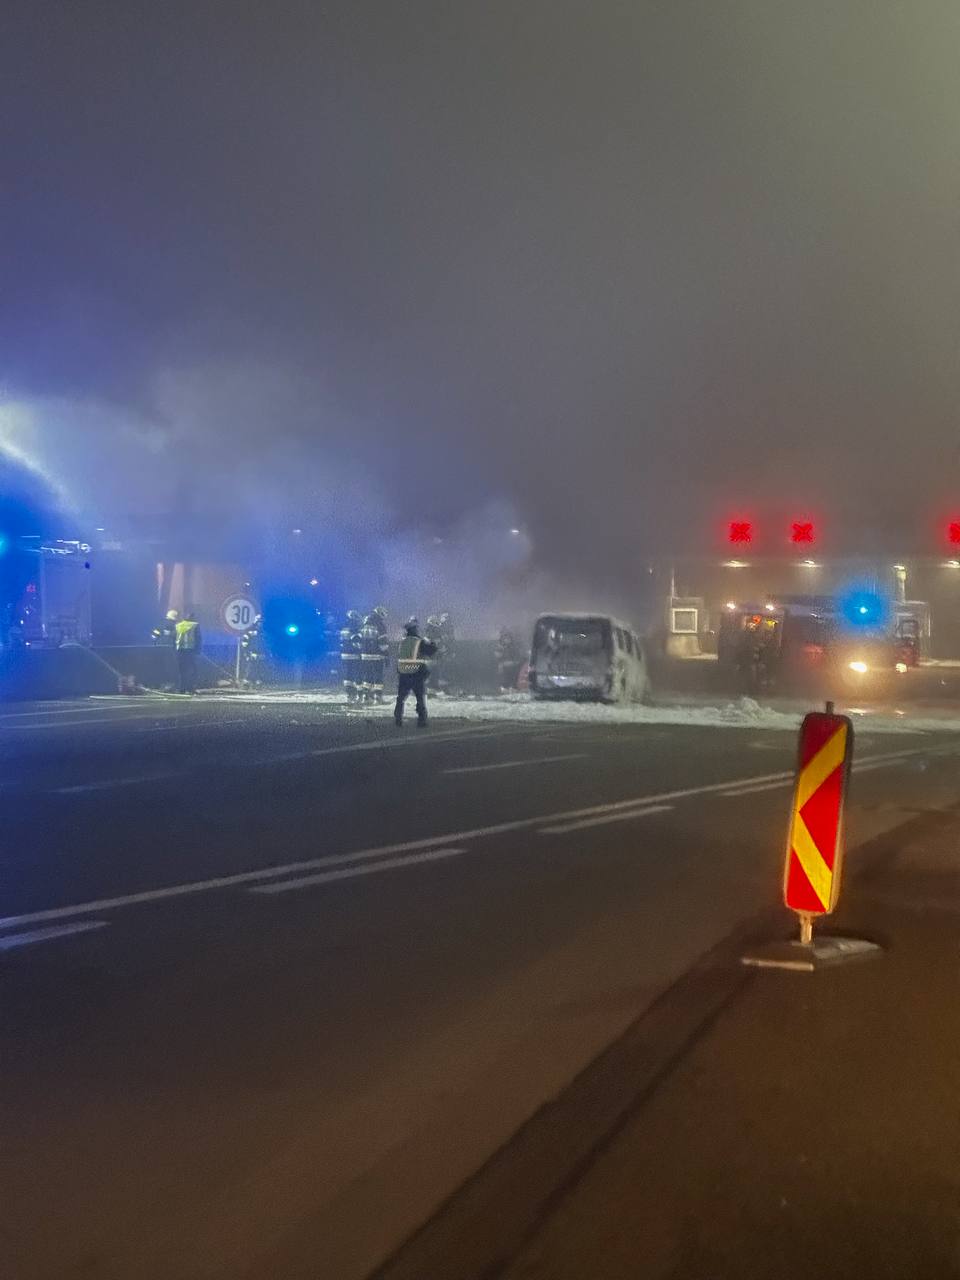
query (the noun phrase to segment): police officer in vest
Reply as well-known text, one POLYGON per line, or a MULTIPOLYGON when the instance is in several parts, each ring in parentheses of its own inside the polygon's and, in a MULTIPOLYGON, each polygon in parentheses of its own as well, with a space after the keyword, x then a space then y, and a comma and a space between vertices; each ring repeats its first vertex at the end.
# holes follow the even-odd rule
POLYGON ((178 664, 181 694, 192 694, 197 693, 198 671, 198 661, 202 646, 202 638, 199 625, 193 612, 188 612, 184 618, 176 624, 176 635, 175 644, 178 664))
POLYGON ((400 643, 397 660, 398 678, 398 692, 395 710, 395 722, 398 728, 402 726, 406 700, 410 693, 414 693, 419 728, 425 728, 428 720, 425 693, 425 686, 429 671, 428 659, 434 656, 437 650, 437 644, 420 636, 417 618, 411 618, 405 628, 405 634, 400 643))

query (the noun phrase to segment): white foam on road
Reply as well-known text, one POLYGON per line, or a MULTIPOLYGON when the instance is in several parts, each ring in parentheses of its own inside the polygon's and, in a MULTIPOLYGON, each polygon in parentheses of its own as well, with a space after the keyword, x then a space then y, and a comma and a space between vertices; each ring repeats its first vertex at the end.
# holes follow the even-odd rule
MULTIPOLYGON (((805 711, 764 706, 747 696, 718 705, 678 701, 668 705, 619 705, 559 700, 538 701, 525 694, 517 694, 458 697, 433 695, 429 698, 430 716, 436 722, 450 719, 521 724, 590 724, 604 726, 630 725, 752 729, 763 731, 796 732, 805 711)), ((838 703, 836 711, 850 715, 856 725, 877 733, 960 732, 960 718, 954 709, 941 713, 925 709, 848 707, 838 703)), ((332 692, 213 695, 205 701, 240 701, 268 708, 285 705, 307 707, 313 705, 348 710, 341 695, 333 693, 332 692)), ((363 714, 373 719, 389 719, 393 712, 389 704, 363 708, 363 714)))
MULTIPOLYGON (((431 719, 441 721, 450 719, 521 724, 592 724, 600 726, 632 725, 716 728, 748 728, 764 731, 796 731, 805 710, 762 705, 748 697, 711 706, 700 699, 678 699, 667 705, 617 705, 559 700, 537 701, 527 694, 453 697, 434 693, 429 699, 431 719)), ((167 694, 112 706, 116 712, 144 710, 149 705, 177 704, 183 706, 235 704, 265 710, 280 707, 315 707, 340 711, 354 719, 389 720, 393 714, 391 702, 359 708, 348 708, 341 693, 330 691, 302 692, 276 690, 246 693, 212 692, 189 699, 167 694)), ((837 703, 837 711, 850 715, 857 725, 878 733, 960 732, 960 717, 955 709, 895 707, 856 707, 837 703)), ((57 716, 77 714, 83 708, 64 708, 46 712, 17 712, 8 717, 57 716)), ((98 701, 101 707, 112 700, 105 696, 98 701)))

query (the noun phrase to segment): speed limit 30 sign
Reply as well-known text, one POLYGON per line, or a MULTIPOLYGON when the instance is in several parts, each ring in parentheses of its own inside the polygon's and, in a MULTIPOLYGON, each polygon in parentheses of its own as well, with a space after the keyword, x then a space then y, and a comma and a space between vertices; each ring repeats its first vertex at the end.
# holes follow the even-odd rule
POLYGON ((257 619, 258 611, 254 602, 246 596, 239 595, 228 598, 221 607, 221 617, 227 629, 237 634, 245 633, 253 626, 257 619))

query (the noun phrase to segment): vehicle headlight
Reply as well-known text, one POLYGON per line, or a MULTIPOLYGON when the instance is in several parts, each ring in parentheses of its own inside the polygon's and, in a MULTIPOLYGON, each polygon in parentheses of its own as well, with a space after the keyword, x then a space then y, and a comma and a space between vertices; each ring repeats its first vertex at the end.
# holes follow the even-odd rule
POLYGON ((898 661, 895 665, 896 672, 902 674, 907 672, 908 668, 907 664, 898 661))
POLYGON ((864 674, 868 672, 868 666, 865 662, 858 660, 850 662, 848 665, 849 669, 859 674, 864 674))

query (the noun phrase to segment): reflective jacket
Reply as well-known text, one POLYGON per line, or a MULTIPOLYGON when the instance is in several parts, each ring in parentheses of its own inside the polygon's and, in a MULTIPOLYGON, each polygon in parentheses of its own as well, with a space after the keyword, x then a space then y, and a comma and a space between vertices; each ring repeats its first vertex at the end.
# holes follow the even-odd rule
POLYGON ((437 646, 429 640, 416 636, 407 635, 401 640, 397 660, 397 673, 406 675, 424 673, 429 670, 429 663, 424 660, 433 656, 437 650, 437 646))
POLYGON ((176 651, 199 651, 201 644, 201 635, 199 625, 196 621, 182 620, 176 624, 176 651))
POLYGON ((357 658, 360 654, 360 635, 349 627, 345 627, 339 632, 340 648, 340 656, 342 660, 347 661, 357 658))
POLYGON ((388 646, 386 636, 382 638, 376 626, 368 620, 363 626, 359 634, 360 638, 360 647, 363 660, 380 660, 386 657, 388 646))

